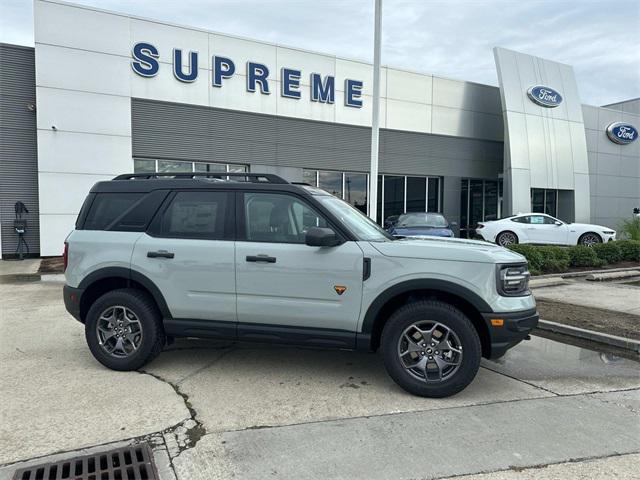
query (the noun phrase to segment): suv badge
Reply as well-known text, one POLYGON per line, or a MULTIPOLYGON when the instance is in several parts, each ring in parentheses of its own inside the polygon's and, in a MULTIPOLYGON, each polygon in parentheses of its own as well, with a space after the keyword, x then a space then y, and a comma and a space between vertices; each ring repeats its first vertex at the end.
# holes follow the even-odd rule
POLYGON ((347 287, 346 286, 336 285, 335 284, 334 289, 338 295, 342 295, 347 289, 347 287))

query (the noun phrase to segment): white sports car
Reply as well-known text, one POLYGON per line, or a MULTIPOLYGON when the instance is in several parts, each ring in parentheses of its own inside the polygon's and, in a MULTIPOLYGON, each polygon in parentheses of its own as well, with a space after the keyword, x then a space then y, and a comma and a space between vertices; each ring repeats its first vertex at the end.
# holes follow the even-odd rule
POLYGON ((615 240, 616 232, 608 227, 596 225, 576 223, 566 223, 548 215, 537 213, 524 213, 498 220, 478 223, 476 231, 484 240, 497 243, 502 246, 519 243, 562 245, 574 245, 578 244, 589 246, 599 243, 615 240))

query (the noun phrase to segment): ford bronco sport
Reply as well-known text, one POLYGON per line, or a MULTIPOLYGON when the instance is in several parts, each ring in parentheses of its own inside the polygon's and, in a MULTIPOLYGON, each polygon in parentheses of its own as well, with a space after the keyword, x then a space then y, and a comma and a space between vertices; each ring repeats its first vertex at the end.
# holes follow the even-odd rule
POLYGON ((445 397, 461 391, 475 378, 482 357, 496 358, 527 337, 538 321, 535 302, 528 288, 529 273, 524 257, 496 245, 477 241, 438 238, 428 239, 394 238, 352 206, 318 188, 290 183, 272 174, 233 174, 129 174, 95 184, 81 208, 74 231, 66 238, 64 302, 68 311, 84 325, 87 344, 97 360, 113 370, 137 370, 160 353, 166 343, 176 337, 201 337, 348 349, 381 350, 387 372, 403 389, 420 396, 445 397))

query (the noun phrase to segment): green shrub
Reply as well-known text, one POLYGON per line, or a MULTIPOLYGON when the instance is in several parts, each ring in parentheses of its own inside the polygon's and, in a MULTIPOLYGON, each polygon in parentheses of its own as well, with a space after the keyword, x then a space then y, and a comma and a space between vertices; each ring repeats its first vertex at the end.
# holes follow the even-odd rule
POLYGON ((640 217, 634 216, 635 217, 625 220, 623 220, 620 225, 618 231, 619 229, 620 239, 626 239, 640 241, 640 217))
POLYGON ((579 245, 568 248, 568 252, 570 257, 570 265, 576 267, 601 267, 605 262, 597 256, 595 249, 585 246, 579 245))
POLYGON ((552 246, 541 246, 536 248, 538 248, 543 259, 543 262, 541 266, 541 270, 546 273, 564 272, 570 267, 570 257, 567 248, 552 246))
POLYGON ((601 243, 593 245, 592 247, 597 256, 604 262, 610 264, 616 263, 622 261, 622 253, 618 244, 618 242, 613 242, 601 243))
POLYGON ((624 261, 631 261, 640 262, 640 241, 636 240, 621 240, 619 241, 613 242, 618 245, 620 252, 621 259, 624 261))
POLYGON ((529 265, 529 269, 532 275, 542 274, 542 265, 544 260, 541 254, 535 246, 529 245, 513 244, 509 245, 509 249, 526 257, 529 265))

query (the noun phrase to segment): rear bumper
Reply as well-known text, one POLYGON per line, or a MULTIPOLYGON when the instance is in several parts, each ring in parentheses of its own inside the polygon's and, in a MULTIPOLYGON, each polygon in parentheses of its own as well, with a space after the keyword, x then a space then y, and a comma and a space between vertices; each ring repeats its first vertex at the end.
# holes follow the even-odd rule
POLYGON ((503 313, 498 313, 482 314, 489 329, 491 342, 491 349, 490 358, 494 359, 502 356, 511 348, 525 339, 528 335, 538 324, 539 316, 536 309, 526 310, 526 311, 503 313), (493 326, 491 320, 499 319, 503 320, 502 326, 493 326))
POLYGON ((85 289, 74 288, 66 285, 63 288, 63 297, 66 310, 75 318, 82 323, 80 312, 81 299, 85 289))

